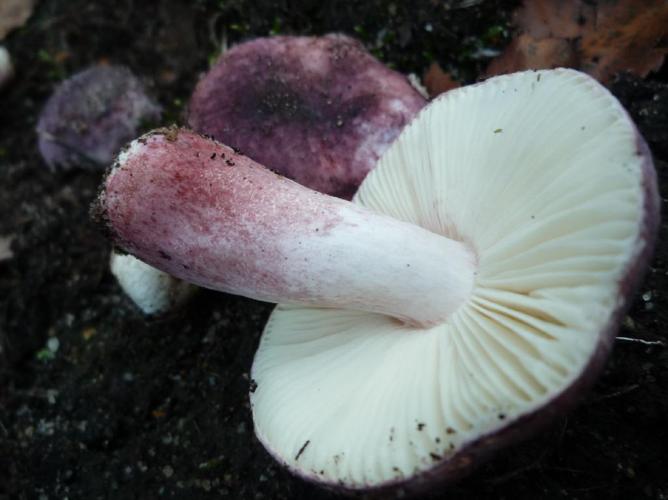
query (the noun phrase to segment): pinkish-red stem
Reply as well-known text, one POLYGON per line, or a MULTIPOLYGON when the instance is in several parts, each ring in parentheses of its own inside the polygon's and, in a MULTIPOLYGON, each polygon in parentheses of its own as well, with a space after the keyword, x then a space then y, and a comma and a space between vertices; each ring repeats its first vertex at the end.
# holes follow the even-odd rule
POLYGON ((474 256, 463 244, 413 225, 381 215, 349 202, 315 192, 274 173, 223 145, 185 130, 169 129, 154 132, 135 141, 120 157, 107 179, 99 206, 118 245, 148 263, 177 277, 205 287, 266 301, 360 310, 386 314, 412 324, 427 326, 444 321, 469 295, 473 286, 474 256))

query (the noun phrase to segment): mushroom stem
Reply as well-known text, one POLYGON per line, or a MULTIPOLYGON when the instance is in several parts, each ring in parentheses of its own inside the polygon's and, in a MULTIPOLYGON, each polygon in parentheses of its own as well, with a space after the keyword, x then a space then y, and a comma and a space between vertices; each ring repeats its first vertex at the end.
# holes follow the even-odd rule
POLYGON ((385 314, 415 325, 428 326, 442 322, 468 298, 474 284, 475 255, 462 243, 431 232, 417 226, 375 213, 352 203, 313 191, 274 173, 226 146, 186 130, 160 129, 136 140, 121 154, 106 180, 96 211, 107 224, 116 243, 144 261, 175 276, 205 287, 266 301, 360 310, 385 314))

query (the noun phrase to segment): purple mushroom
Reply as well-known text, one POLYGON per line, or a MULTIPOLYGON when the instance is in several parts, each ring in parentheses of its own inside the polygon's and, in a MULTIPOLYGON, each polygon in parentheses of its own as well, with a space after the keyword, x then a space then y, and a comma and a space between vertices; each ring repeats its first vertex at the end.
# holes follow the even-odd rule
POLYGON ((111 162, 121 146, 139 133, 142 123, 160 120, 161 108, 147 96, 140 81, 126 67, 101 65, 92 67, 74 75, 60 84, 47 102, 40 116, 37 127, 39 151, 47 164, 52 168, 56 166, 69 167, 76 165, 83 166, 91 165, 105 167, 111 162))
POLYGON ((198 84, 190 101, 188 122, 193 129, 230 145, 267 167, 317 191, 349 199, 385 150, 409 120, 425 105, 426 101, 411 85, 406 77, 386 67, 365 50, 361 43, 345 35, 331 34, 323 37, 301 37, 281 36, 258 39, 237 45, 223 55, 218 62, 198 84))
POLYGON ((608 91, 589 76, 569 69, 508 74, 443 94, 425 108, 390 147, 362 185, 352 203, 312 191, 275 174, 218 142, 179 129, 163 129, 138 139, 123 152, 105 182, 96 210, 118 245, 160 269, 203 286, 279 303, 268 321, 252 367, 251 403, 257 436, 273 456, 295 474, 324 486, 356 492, 398 487, 418 489, 457 478, 500 447, 532 433, 553 416, 570 408, 599 372, 652 251, 659 219, 656 177, 649 150, 624 109, 608 91))

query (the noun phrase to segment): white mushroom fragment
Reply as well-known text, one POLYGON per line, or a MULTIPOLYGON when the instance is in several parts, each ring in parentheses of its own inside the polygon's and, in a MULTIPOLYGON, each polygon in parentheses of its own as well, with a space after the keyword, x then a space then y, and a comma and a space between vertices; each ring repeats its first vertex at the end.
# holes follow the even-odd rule
POLYGON ((503 444, 529 434, 553 415, 570 407, 598 373, 651 252, 659 216, 655 173, 648 149, 623 108, 608 91, 583 73, 564 69, 510 74, 448 92, 427 106, 392 145, 362 185, 353 204, 319 194, 272 174, 226 147, 184 131, 162 130, 134 141, 107 178, 97 209, 119 246, 167 272, 204 286, 280 303, 269 320, 253 365, 251 399, 256 433, 267 449, 293 472, 309 480, 334 487, 358 491, 402 485, 413 487, 456 478, 503 444))
POLYGON ((6 48, 4 46, 0 46, 0 89, 2 89, 12 78, 14 74, 14 70, 10 55, 6 48))
POLYGON ((152 267, 133 256, 128 254, 122 254, 112 251, 110 259, 110 268, 112 273, 125 293, 142 312, 148 315, 164 313, 185 301, 195 291, 196 287, 175 278, 164 272, 152 267))

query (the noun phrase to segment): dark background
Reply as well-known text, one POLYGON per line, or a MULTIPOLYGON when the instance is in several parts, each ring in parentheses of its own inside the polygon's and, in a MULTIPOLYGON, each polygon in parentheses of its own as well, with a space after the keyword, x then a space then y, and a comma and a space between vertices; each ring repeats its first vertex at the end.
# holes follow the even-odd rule
MULTIPOLYGON (((34 128, 40 109, 58 82, 86 66, 104 61, 126 65, 139 75, 167 111, 164 123, 181 122, 184 106, 199 76, 218 55, 224 32, 230 44, 250 37, 281 33, 316 34, 338 31, 358 36, 377 57, 400 71, 421 74, 433 60, 465 82, 475 81, 489 62, 479 49, 501 49, 511 38, 508 22, 515 3, 492 1, 275 1, 132 1, 42 0, 28 23, 5 39, 18 71, 13 84, 0 94, 0 235, 14 234, 13 258, 0 262, 0 341, 4 342, 0 365, 0 498, 138 498, 326 499, 331 495, 289 476, 267 454, 253 436, 248 399, 248 370, 271 305, 203 290, 185 308, 161 319, 145 319, 126 299, 108 272, 109 245, 88 219, 88 208, 103 174, 89 170, 49 171, 38 155, 34 128), (58 338, 59 348, 53 357, 44 349, 48 338, 58 338)), ((432 492, 434 498, 568 498, 587 499, 668 498, 668 350, 664 344, 650 345, 619 340, 604 375, 575 411, 524 443, 504 451, 458 484, 432 492)), ((624 76, 612 83, 612 90, 630 110, 653 149, 664 193, 668 145, 656 131, 665 130, 668 108, 666 66, 644 80, 624 76)), ((666 342, 666 248, 662 226, 656 258, 619 335, 666 342)))

